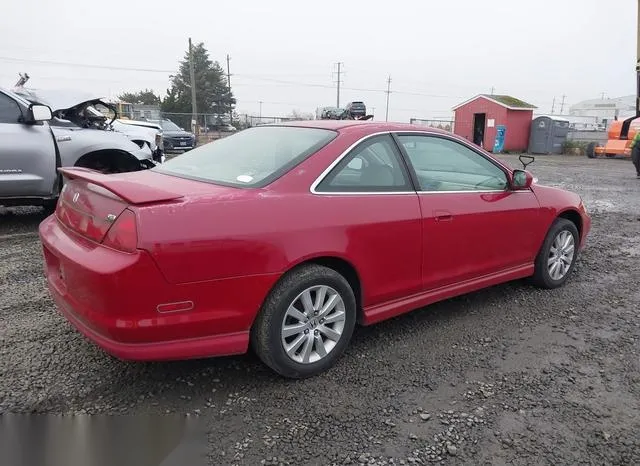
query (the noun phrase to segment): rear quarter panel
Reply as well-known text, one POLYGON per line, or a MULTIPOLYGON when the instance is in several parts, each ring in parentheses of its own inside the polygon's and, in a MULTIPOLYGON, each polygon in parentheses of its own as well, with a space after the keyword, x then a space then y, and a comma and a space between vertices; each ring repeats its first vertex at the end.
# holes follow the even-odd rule
POLYGON ((362 282, 366 305, 397 297, 397 289, 419 292, 421 276, 421 228, 419 201, 414 195, 388 196, 376 199, 372 196, 337 198, 307 194, 290 195, 285 198, 268 192, 246 198, 235 199, 232 194, 225 200, 219 198, 139 209, 139 227, 140 247, 148 250, 170 283, 184 283, 253 275, 281 273, 306 260, 321 257, 336 257, 347 261, 355 267, 362 282), (369 208, 363 208, 362 200, 370 204, 369 208), (392 279, 395 269, 397 278, 392 279))

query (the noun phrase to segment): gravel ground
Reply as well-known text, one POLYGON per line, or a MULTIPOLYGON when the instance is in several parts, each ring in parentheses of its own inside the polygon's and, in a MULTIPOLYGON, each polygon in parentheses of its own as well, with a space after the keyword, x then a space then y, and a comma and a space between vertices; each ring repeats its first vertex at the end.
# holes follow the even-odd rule
MULTIPOLYGON (((144 364, 120 362, 89 344, 56 313, 45 289, 36 228, 43 215, 36 209, 0 210, 0 413, 190 413, 207 422, 210 464, 484 464, 640 464, 640 185, 629 161, 543 156, 529 167, 541 182, 575 190, 583 196, 593 215, 593 229, 586 248, 568 285, 557 291, 541 291, 519 281, 444 302, 369 328, 358 328, 349 349, 336 368, 323 375, 306 381, 285 381, 265 369, 253 355, 201 361, 144 364)), ((518 166, 517 157, 503 156, 512 166, 518 166)))

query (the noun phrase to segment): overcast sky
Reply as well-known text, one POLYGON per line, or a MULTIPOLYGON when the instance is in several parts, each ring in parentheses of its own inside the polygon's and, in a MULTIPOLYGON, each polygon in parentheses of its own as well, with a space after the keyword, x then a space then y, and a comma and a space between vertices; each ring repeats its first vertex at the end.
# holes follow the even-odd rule
POLYGON ((628 0, 539 0, 533 3, 513 0, 455 0, 436 2, 421 0, 325 0, 321 1, 283 0, 206 1, 128 0, 92 1, 5 0, 0 8, 0 87, 15 85, 19 72, 26 72, 32 77, 28 85, 37 88, 77 88, 110 97, 148 87, 165 94, 171 69, 175 71, 187 48, 188 38, 204 42, 212 58, 226 67, 226 53, 231 56, 232 89, 238 101, 237 112, 257 114, 261 100, 263 116, 285 116, 294 109, 307 112, 336 103, 335 78, 336 62, 344 63, 342 105, 351 100, 363 100, 371 111, 374 106, 376 119, 384 119, 387 77, 392 76, 388 119, 398 121, 420 118, 450 117, 452 106, 479 93, 507 93, 539 106, 541 111, 550 112, 555 97, 557 114, 564 94, 565 107, 584 99, 635 94, 636 2, 628 0), (113 69, 41 63, 36 61, 105 66, 113 69), (135 68, 159 71, 127 71, 112 68, 135 68))

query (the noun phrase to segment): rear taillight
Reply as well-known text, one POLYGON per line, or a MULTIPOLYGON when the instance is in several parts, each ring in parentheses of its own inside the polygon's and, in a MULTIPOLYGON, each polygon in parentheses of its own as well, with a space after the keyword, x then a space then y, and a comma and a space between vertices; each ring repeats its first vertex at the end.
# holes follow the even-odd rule
POLYGON ((125 209, 117 218, 107 233, 102 243, 104 245, 120 251, 131 252, 135 252, 137 248, 137 226, 135 214, 130 209, 125 209))

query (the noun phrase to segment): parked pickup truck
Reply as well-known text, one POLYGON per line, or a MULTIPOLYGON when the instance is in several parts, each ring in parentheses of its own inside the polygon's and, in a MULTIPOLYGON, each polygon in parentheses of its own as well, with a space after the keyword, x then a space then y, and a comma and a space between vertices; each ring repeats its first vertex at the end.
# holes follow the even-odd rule
POLYGON ((164 161, 163 132, 162 127, 150 123, 142 124, 131 124, 130 120, 118 119, 119 115, 115 107, 105 102, 102 97, 74 90, 64 89, 34 89, 18 86, 13 88, 13 92, 31 103, 47 105, 52 109, 55 121, 63 121, 83 128, 104 131, 116 131, 124 134, 142 149, 148 148, 152 152, 154 161, 160 162, 164 161))
POLYGON ((61 189, 62 182, 57 170, 60 167, 78 166, 93 169, 106 173, 116 173, 134 171, 155 167, 150 148, 146 147, 142 149, 124 134, 113 131, 98 131, 80 127, 68 121, 55 118, 49 106, 33 103, 13 92, 0 88, 0 206, 41 205, 48 209, 54 208, 61 189))

